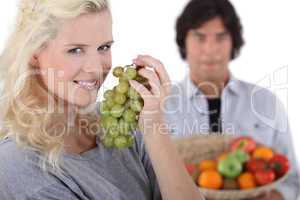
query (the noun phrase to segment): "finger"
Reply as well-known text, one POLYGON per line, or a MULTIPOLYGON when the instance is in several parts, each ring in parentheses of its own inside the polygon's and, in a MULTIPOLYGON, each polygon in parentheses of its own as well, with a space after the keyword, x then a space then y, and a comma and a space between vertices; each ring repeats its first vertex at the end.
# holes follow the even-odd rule
POLYGON ((142 76, 148 79, 148 83, 150 84, 152 93, 156 95, 159 95, 160 88, 161 86, 160 81, 156 73, 150 70, 143 68, 144 69, 140 69, 138 73, 142 76))
POLYGON ((144 68, 141 69, 137 72, 142 76, 148 79, 148 81, 151 81, 157 84, 158 85, 160 85, 160 81, 158 75, 154 72, 148 69, 144 68))
POLYGON ((150 96, 153 96, 150 91, 141 84, 134 80, 129 80, 130 85, 139 93, 144 100, 144 102, 146 98, 150 96))
POLYGON ((169 76, 162 63, 158 60, 148 55, 140 55, 135 59, 132 61, 137 65, 147 66, 153 68, 158 75, 160 80, 162 84, 166 84, 170 82, 170 80, 169 76))

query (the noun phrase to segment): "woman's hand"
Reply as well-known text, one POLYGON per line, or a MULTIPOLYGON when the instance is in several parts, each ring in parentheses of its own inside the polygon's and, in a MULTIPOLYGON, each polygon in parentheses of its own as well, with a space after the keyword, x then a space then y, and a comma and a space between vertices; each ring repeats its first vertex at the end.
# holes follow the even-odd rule
POLYGON ((140 94, 144 101, 144 105, 143 109, 140 113, 139 118, 139 127, 142 132, 146 135, 154 133, 154 129, 159 130, 163 133, 167 132, 166 128, 162 110, 164 107, 164 103, 166 99, 170 92, 171 84, 168 74, 165 69, 162 63, 158 60, 150 56, 146 55, 141 55, 132 61, 136 66, 144 66, 137 71, 142 76, 148 79, 151 89, 149 90, 141 84, 131 79, 130 84, 140 94))
POLYGON ((148 79, 151 89, 149 90, 142 85, 135 81, 130 81, 131 86, 140 93, 144 101, 144 106, 139 117, 139 127, 143 133, 146 148, 156 175, 163 199, 168 200, 180 200, 184 199, 195 200, 199 200, 203 199, 198 189, 187 172, 181 159, 168 133, 168 129, 165 123, 163 115, 163 110, 164 102, 170 93, 171 83, 168 75, 164 67, 161 62, 149 56, 139 56, 132 62, 139 66, 146 66, 139 70, 139 74, 148 79))

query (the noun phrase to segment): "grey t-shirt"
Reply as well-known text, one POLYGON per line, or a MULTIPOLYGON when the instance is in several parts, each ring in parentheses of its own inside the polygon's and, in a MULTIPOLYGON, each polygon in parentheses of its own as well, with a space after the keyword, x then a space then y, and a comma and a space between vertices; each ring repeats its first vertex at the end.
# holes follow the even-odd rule
POLYGON ((0 143, 0 200, 7 200, 84 200, 157 200, 162 198, 159 189, 153 169, 140 133, 136 133, 136 138, 134 147, 120 150, 118 149, 108 149, 103 147, 97 138, 97 147, 80 155, 62 154, 63 163, 62 166, 63 171, 62 175, 52 172, 43 172, 37 165, 39 154, 30 148, 26 149, 18 147, 12 138, 3 139, 0 143))

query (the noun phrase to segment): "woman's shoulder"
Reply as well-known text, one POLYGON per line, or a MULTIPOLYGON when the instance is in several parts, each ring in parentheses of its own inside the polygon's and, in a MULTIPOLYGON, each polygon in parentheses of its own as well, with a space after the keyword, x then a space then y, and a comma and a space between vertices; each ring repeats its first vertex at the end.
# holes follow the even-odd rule
POLYGON ((13 139, 9 138, 4 139, 0 140, 0 194, 6 194, 10 193, 11 195, 22 194, 26 194, 33 193, 56 182, 55 180, 50 174, 46 173, 38 166, 38 162, 36 162, 38 157, 37 153, 32 150, 20 147, 16 143, 13 139))
POLYGON ((12 169, 11 165, 12 166, 18 165, 16 166, 18 166, 23 163, 22 162, 24 158, 24 154, 22 149, 17 146, 17 145, 11 138, 7 137, 0 140, 0 161, 1 159, 0 166, 1 172, 2 172, 7 169, 12 169))
POLYGON ((28 165, 29 158, 34 158, 34 155, 38 155, 32 150, 29 150, 29 148, 23 147, 17 144, 12 138, 7 137, 0 140, 0 157, 1 163, 0 161, 0 166, 3 170, 8 169, 12 169, 12 166, 23 166, 28 165))

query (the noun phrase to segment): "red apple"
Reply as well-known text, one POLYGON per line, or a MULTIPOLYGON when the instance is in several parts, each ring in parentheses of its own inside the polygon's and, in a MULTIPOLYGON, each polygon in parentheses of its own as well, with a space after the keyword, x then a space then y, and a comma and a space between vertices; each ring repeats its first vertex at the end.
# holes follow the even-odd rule
POLYGON ((251 137, 247 136, 242 136, 240 137, 239 137, 233 140, 230 144, 230 149, 233 151, 239 149, 240 149, 248 153, 250 153, 254 151, 256 147, 256 143, 251 137))

